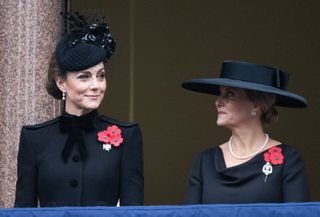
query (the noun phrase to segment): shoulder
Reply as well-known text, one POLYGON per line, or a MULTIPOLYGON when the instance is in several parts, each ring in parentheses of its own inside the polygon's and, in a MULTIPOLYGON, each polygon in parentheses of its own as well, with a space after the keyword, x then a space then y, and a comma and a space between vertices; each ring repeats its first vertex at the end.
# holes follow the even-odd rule
POLYGON ((120 127, 127 128, 135 127, 138 126, 138 123, 134 122, 128 122, 122 121, 115 119, 105 116, 100 116, 100 121, 110 124, 112 124, 116 125, 120 127))
POLYGON ((211 168, 214 164, 214 160, 215 154, 217 151, 219 147, 214 147, 198 152, 193 158, 191 170, 194 173, 201 173, 201 171, 206 170, 210 167, 211 168))
POLYGON ((270 154, 275 156, 278 155, 282 156, 284 160, 284 162, 290 162, 294 160, 299 159, 301 158, 301 154, 299 150, 296 147, 289 145, 281 143, 282 144, 275 145, 268 148, 267 150, 263 151, 263 153, 270 153, 270 154))
POLYGON ((215 146, 213 147, 212 147, 208 149, 203 150, 198 154, 203 156, 205 157, 206 156, 211 156, 217 152, 221 150, 220 146, 215 146))
POLYGON ((288 156, 299 155, 300 157, 300 151, 295 147, 290 145, 284 144, 279 145, 281 146, 277 146, 280 147, 282 149, 282 153, 286 156, 288 156))
POLYGON ((211 161, 219 150, 221 148, 218 146, 216 146, 214 147, 200 151, 194 158, 194 162, 199 161, 205 161, 203 160, 207 161, 207 160, 211 161))
POLYGON ((293 167, 298 167, 303 165, 303 161, 302 156, 299 150, 293 146, 284 144, 280 145, 282 146, 278 146, 282 149, 282 153, 284 157, 285 166, 286 164, 288 167, 295 166, 293 167))
POLYGON ((32 130, 37 130, 49 127, 54 125, 58 123, 59 122, 59 118, 57 118, 59 117, 55 118, 51 120, 47 121, 37 124, 31 125, 27 125, 23 126, 23 128, 21 129, 32 130))

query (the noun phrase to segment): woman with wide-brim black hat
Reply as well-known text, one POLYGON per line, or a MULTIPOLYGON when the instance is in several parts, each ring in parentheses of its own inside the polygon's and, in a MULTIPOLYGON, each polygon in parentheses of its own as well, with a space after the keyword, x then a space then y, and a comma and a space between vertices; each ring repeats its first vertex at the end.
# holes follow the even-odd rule
POLYGON ((301 202, 309 200, 308 184, 305 172, 304 164, 298 151, 294 148, 280 141, 271 138, 265 132, 265 127, 278 119, 278 113, 275 106, 298 108, 303 108, 307 106, 306 100, 301 96, 290 92, 286 90, 289 77, 288 73, 271 67, 240 61, 223 61, 220 78, 214 78, 194 79, 183 82, 182 87, 194 91, 216 95, 217 125, 225 127, 231 131, 231 137, 224 143, 198 154, 193 163, 188 182, 186 200, 187 204, 234 203, 252 203, 301 202))
POLYGON ((63 100, 65 107, 63 114, 55 119, 40 124, 29 126, 24 126, 21 131, 18 159, 18 175, 16 191, 15 207, 35 207, 39 205, 43 207, 52 206, 56 207, 67 206, 115 206, 120 199, 120 205, 143 205, 144 190, 142 140, 140 128, 137 123, 132 123, 120 121, 104 116, 99 115, 97 110, 101 103, 107 90, 107 78, 108 71, 105 66, 115 50, 115 42, 107 24, 96 20, 92 23, 85 22, 84 17, 79 15, 70 17, 76 24, 81 24, 79 28, 63 36, 58 43, 48 71, 47 91, 54 97, 63 100))

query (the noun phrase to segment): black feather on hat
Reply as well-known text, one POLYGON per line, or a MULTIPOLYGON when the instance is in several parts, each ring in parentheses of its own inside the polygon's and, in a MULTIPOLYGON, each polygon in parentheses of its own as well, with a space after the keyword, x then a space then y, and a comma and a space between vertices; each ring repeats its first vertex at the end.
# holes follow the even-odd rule
POLYGON ((59 41, 56 47, 56 56, 57 62, 60 68, 63 72, 74 71, 78 71, 86 69, 91 67, 99 63, 109 59, 115 51, 116 42, 112 36, 110 32, 109 27, 106 23, 96 19, 95 22, 88 23, 84 16, 77 13, 75 17, 71 14, 67 13, 68 14, 63 14, 64 18, 68 19, 70 28, 72 29, 72 31, 63 36, 59 41))

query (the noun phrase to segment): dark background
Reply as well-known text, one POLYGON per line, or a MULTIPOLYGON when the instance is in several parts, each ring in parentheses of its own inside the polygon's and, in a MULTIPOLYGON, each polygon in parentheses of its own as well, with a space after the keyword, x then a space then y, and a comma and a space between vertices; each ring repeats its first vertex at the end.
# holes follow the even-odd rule
POLYGON ((320 80, 319 69, 320 55, 319 0, 302 1, 298 0, 264 1, 249 0, 245 1, 190 0, 71 0, 70 5, 71 11, 82 11, 88 9, 102 9, 118 43, 116 53, 108 64, 108 92, 100 112, 122 120, 139 122, 143 131, 144 141, 145 191, 145 204, 183 204, 187 178, 193 157, 200 151, 222 143, 229 139, 230 133, 226 130, 215 125, 216 115, 213 96, 187 91, 179 87, 182 81, 190 78, 218 76, 222 61, 226 59, 241 60, 274 66, 289 72, 291 76, 288 89, 306 97, 309 103, 308 109, 291 109, 279 108, 280 120, 268 130, 271 137, 299 148, 305 161, 311 186, 312 200, 320 200, 320 173, 319 147, 320 137, 320 117, 319 113, 320 95, 318 84, 320 80))

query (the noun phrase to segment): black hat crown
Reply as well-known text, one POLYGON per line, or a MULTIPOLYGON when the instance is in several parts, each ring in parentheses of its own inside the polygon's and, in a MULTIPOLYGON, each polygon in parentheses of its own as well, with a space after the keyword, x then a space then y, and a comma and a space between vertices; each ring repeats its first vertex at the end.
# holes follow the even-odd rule
POLYGON ((278 69, 266 66, 251 63, 236 61, 224 61, 222 65, 221 73, 219 78, 225 78, 229 79, 240 80, 254 83, 266 85, 282 89, 286 89, 289 79, 289 74, 285 72, 278 69))
POLYGON ((72 71, 78 71, 89 68, 99 63, 109 59, 115 51, 116 43, 110 32, 109 27, 106 22, 102 22, 97 19, 91 23, 87 22, 84 16, 78 13, 77 12, 75 16, 71 14, 67 13, 68 14, 63 14, 64 18, 70 20, 69 24, 71 28, 72 28, 70 32, 63 36, 59 41, 56 48, 56 54, 57 62, 60 68, 63 72, 72 71))

